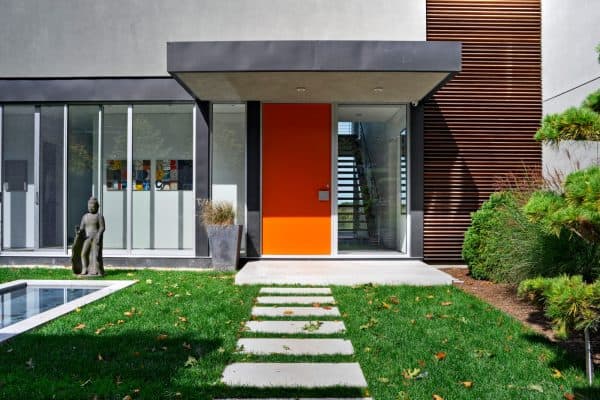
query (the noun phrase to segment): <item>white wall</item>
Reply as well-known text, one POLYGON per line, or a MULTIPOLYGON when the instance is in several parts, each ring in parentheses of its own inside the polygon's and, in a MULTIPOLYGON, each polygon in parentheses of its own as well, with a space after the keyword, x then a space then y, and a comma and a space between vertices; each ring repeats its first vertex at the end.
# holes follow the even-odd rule
POLYGON ((559 112, 571 106, 578 106, 590 92, 600 88, 600 65, 595 48, 600 42, 600 0, 542 0, 542 87, 544 114, 559 112), (594 78, 599 78, 576 89, 575 88, 594 78))
POLYGON ((426 40, 425 0, 208 0, 0 0, 0 77, 113 76, 153 76, 166 75, 166 41, 246 40, 426 40))
MULTIPOLYGON (((600 0, 542 0, 542 79, 543 115, 560 112, 572 106, 580 106, 587 95, 600 88, 600 65, 595 48, 600 42, 600 0)), ((543 169, 546 177, 557 172, 564 175, 577 168, 599 163, 600 144, 596 143, 563 143, 558 147, 545 144, 543 148, 543 169)))

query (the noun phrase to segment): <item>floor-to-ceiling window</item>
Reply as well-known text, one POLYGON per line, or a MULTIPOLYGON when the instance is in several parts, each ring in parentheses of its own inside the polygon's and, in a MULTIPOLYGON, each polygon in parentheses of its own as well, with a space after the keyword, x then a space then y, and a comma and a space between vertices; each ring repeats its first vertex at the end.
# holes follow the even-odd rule
POLYGON ((7 249, 33 249, 35 245, 36 211, 36 198, 35 175, 36 166, 35 157, 35 110, 34 106, 3 106, 2 131, 2 220, 2 248, 7 249))
POLYGON ((110 228, 104 233, 104 249, 127 249, 127 225, 128 213, 127 200, 128 164, 127 148, 128 126, 128 105, 105 105, 103 109, 102 128, 102 164, 102 208, 106 226, 110 228))
POLYGON ((0 117, 2 205, 2 238, 0 242, 4 251, 39 250, 65 253, 73 242, 75 231, 87 209, 87 202, 91 195, 99 199, 106 224, 104 239, 105 254, 192 254, 195 236, 193 103, 179 104, 154 104, 0 105, 0 117))
POLYGON ((170 105, 133 105, 133 148, 132 173, 133 182, 132 219, 133 249, 193 249, 195 220, 194 215, 193 168, 193 108, 191 104, 174 104, 170 105))
POLYGON ((388 252, 407 253, 407 205, 408 197, 407 109, 405 105, 342 105, 337 108, 337 172, 336 181, 337 187, 338 253, 388 252))
MULTIPOLYGON (((235 223, 246 226, 246 104, 213 104, 212 111, 212 199, 216 201, 225 201, 232 204, 236 212, 235 223)), ((244 233, 241 245, 241 251, 244 252, 246 243, 244 233)))

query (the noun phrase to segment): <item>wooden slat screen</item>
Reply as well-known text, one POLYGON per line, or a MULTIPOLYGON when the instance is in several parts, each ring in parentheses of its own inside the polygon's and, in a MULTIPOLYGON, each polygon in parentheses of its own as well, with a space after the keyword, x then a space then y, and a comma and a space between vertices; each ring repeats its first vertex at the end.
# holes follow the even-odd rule
POLYGON ((463 236, 470 223, 470 214, 494 191, 498 178, 507 173, 519 174, 541 167, 541 146, 532 138, 540 122, 542 109, 541 88, 541 0, 427 0, 427 41, 462 41, 462 71, 433 96, 425 105, 424 128, 425 151, 424 158, 424 258, 429 261, 460 261, 463 236))

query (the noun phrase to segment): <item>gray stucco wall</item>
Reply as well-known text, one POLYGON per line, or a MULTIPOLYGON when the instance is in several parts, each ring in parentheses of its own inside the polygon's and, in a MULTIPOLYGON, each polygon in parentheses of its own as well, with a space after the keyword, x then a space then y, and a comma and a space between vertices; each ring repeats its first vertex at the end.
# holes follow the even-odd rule
POLYGON ((0 78, 16 77, 166 76, 166 41, 240 40, 426 40, 425 0, 233 0, 0 0, 0 78))
MULTIPOLYGON (((571 106, 579 106, 588 94, 600 88, 600 65, 595 48, 600 41, 600 0, 542 0, 542 70, 543 114, 560 112, 571 106)), ((565 142, 557 146, 543 145, 543 173, 548 177, 557 173, 565 175, 577 168, 584 168, 590 165, 599 163, 600 143, 581 143, 565 142)))

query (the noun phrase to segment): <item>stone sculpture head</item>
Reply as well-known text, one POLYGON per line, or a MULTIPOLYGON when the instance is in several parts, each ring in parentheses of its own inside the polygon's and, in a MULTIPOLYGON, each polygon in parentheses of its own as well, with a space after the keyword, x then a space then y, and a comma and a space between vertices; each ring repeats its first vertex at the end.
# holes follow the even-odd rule
POLYGON ((88 212, 95 214, 98 212, 99 208, 99 204, 98 200, 94 197, 90 197, 88 201, 88 212))

